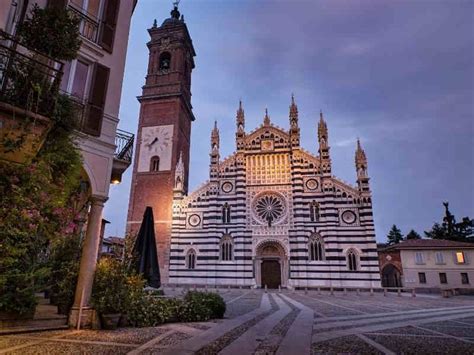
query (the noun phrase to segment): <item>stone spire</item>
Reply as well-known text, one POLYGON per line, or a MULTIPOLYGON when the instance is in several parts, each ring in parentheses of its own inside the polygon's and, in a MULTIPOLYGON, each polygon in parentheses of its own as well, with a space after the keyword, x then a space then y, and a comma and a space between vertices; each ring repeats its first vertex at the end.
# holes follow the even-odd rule
POLYGON ((323 117, 322 111, 320 111, 320 119, 318 125, 318 130, 319 152, 319 156, 321 164, 320 167, 321 173, 326 174, 331 174, 331 161, 329 153, 328 134, 328 130, 327 125, 323 117))
POLYGON ((357 139, 357 144, 355 154, 355 165, 357 173, 357 182, 358 188, 360 192, 370 192, 369 183, 367 158, 364 150, 362 149, 361 144, 359 139, 357 139))
POLYGON ((181 195, 184 191, 184 187, 185 171, 183 160, 182 157, 182 151, 180 151, 180 153, 178 161, 176 165, 175 174, 175 180, 174 189, 175 197, 177 193, 181 195))
POLYGON ((268 110, 266 107, 265 112, 264 121, 264 125, 266 126, 270 125, 270 118, 268 114, 268 110))
POLYGON ((218 176, 218 168, 220 156, 219 151, 220 140, 219 135, 219 130, 217 126, 217 121, 215 121, 214 126, 211 132, 211 142, 210 165, 210 176, 211 180, 217 178, 218 176))
POLYGON ((289 113, 290 129, 289 134, 290 132, 290 138, 291 146, 294 147, 298 147, 300 143, 300 130, 298 124, 298 109, 294 99, 294 95, 292 93, 291 100, 291 104, 289 108, 289 113))
POLYGON ((241 100, 239 100, 239 107, 237 111, 236 118, 236 124, 237 128, 236 133, 236 143, 237 149, 238 151, 243 149, 244 147, 245 141, 244 143, 245 137, 245 118, 241 100))
POLYGON ((298 127, 298 109, 296 104, 295 103, 294 96, 292 93, 291 98, 291 104, 289 109, 289 113, 290 125, 291 128, 298 127))

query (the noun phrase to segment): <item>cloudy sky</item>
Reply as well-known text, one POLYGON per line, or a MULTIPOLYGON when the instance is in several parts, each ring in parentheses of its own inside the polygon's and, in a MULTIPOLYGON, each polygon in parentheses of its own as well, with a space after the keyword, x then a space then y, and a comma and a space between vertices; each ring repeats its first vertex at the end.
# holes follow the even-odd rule
MULTIPOLYGON (((354 152, 356 138, 360 137, 368 157, 377 240, 384 241, 391 224, 397 224, 405 234, 412 228, 421 233, 443 217, 442 201, 449 201, 452 212, 459 218, 474 213, 474 2, 469 0, 376 1, 214 0, 182 0, 180 5, 197 53, 192 82, 192 102, 197 120, 193 123, 191 156, 190 189, 194 189, 208 178, 209 133, 215 119, 221 130, 221 157, 234 152, 235 113, 239 98, 243 99, 247 131, 261 124, 267 106, 273 123, 288 128, 288 109, 291 93, 295 94, 302 131, 302 147, 314 153, 318 150, 316 125, 319 109, 323 109, 328 125, 334 176, 355 184, 354 152)), ((145 43, 149 40, 147 30, 156 18, 159 24, 170 15, 171 1, 155 0, 139 0, 132 22, 121 103, 120 128, 136 133, 139 107, 136 96, 140 95, 146 70, 148 54, 145 43)), ((104 217, 111 222, 106 231, 107 235, 124 235, 131 176, 131 167, 120 185, 112 186, 104 217)))

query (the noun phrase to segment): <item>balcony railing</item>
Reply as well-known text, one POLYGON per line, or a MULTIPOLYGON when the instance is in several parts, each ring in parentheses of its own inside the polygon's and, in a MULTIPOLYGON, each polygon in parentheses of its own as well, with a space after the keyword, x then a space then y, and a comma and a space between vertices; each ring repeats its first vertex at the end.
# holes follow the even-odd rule
POLYGON ((117 129, 115 140, 116 147, 115 154, 115 158, 124 162, 131 163, 132 158, 134 138, 134 134, 117 129))
POLYGON ((81 35, 85 38, 93 42, 98 44, 99 36, 99 28, 100 21, 94 16, 86 12, 85 10, 76 8, 70 4, 68 8, 72 13, 80 19, 79 30, 81 35))
POLYGON ((0 101, 28 111, 50 117, 54 109, 62 74, 63 63, 26 47, 5 32, 0 30, 0 101))

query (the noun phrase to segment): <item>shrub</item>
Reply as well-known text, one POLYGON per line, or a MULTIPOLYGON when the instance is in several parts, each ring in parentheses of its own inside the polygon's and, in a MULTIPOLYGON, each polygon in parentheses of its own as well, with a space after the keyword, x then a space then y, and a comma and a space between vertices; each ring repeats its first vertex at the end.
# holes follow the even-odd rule
POLYGON ((226 310, 226 306, 225 302, 221 296, 215 293, 209 292, 205 292, 191 291, 186 294, 185 299, 186 302, 191 302, 194 304, 201 304, 205 307, 209 309, 211 318, 223 318, 226 310))
POLYGON ((94 280, 91 302, 93 306, 99 314, 106 314, 121 313, 124 308, 124 302, 126 298, 126 279, 122 264, 114 258, 102 258, 98 262, 94 280))

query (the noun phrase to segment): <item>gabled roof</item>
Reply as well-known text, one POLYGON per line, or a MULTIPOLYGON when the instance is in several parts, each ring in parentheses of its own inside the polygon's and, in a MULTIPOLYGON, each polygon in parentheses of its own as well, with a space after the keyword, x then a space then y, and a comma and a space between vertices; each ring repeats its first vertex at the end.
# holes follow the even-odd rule
POLYGON ((407 240, 397 244, 388 247, 384 250, 403 249, 457 249, 461 248, 463 249, 470 248, 474 249, 474 243, 460 242, 447 240, 431 239, 414 239, 412 240, 407 240))

